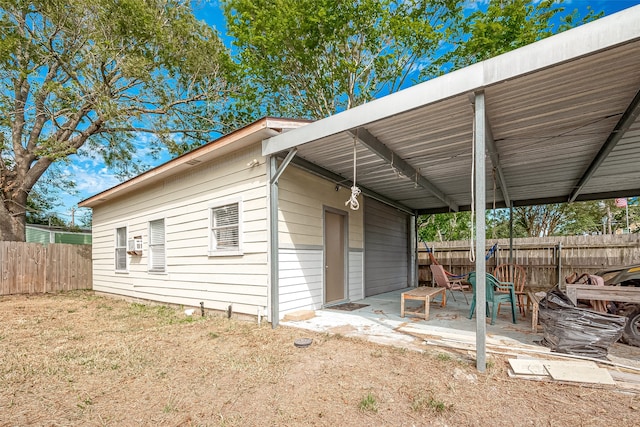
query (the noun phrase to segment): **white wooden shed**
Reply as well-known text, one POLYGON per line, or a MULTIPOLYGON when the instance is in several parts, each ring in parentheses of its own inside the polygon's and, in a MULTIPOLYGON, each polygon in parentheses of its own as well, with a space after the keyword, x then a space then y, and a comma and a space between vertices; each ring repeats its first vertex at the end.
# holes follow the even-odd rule
POLYGON ((307 125, 308 121, 265 118, 83 201, 80 206, 93 208, 93 290, 120 296, 225 311, 231 306, 232 313, 279 319, 289 312, 302 309, 319 309, 324 306, 410 286, 414 275, 409 262, 412 251, 409 240, 412 215, 369 198, 359 197, 362 207, 355 211, 344 206, 351 193, 344 185, 299 168, 290 167, 279 176, 275 196, 270 183, 273 174, 267 157, 262 154, 262 140, 307 125), (365 249, 371 255, 368 259, 370 279, 365 287, 365 249), (272 197, 278 197, 277 212, 270 210, 272 197), (272 253, 272 242, 277 241, 277 253, 272 253), (269 233, 279 229, 277 239, 269 233), (277 226, 271 226, 277 216, 277 226))

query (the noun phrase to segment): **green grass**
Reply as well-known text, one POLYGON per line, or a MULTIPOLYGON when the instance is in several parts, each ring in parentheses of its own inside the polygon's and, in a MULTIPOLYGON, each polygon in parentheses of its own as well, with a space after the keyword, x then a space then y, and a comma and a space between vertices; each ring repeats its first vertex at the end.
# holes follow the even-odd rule
POLYGON ((422 412, 428 409, 430 409, 437 413, 443 413, 447 411, 452 409, 452 405, 447 405, 442 401, 438 400, 433 397, 420 392, 412 398, 410 405, 412 411, 417 412, 422 412))
POLYGON ((82 399, 81 399, 79 403, 77 405, 79 409, 83 410, 87 408, 93 404, 93 402, 91 398, 90 397, 86 397, 82 399))
POLYGON ((207 319, 207 316, 186 316, 183 309, 179 309, 163 305, 149 305, 138 303, 131 303, 129 307, 129 312, 131 316, 138 316, 143 318, 152 319, 154 318, 162 324, 168 325, 177 324, 191 323, 207 319))
POLYGON ((403 347, 399 347, 393 346, 392 349, 393 352, 400 355, 404 355, 407 354, 408 350, 407 348, 403 347))
POLYGON ((367 395, 367 396, 363 397, 359 404, 359 407, 360 411, 365 412, 372 412, 377 413, 378 410, 377 403, 375 396, 374 397, 370 391, 367 395))

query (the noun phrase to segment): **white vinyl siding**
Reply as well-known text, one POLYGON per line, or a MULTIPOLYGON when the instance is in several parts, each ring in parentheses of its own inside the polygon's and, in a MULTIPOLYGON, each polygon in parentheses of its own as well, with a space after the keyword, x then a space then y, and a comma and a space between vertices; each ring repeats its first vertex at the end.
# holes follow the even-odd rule
POLYGON ((362 196, 358 197, 362 207, 356 211, 345 209, 345 202, 350 196, 350 190, 340 187, 337 192, 335 183, 310 174, 290 165, 284 172, 279 181, 279 317, 283 318, 286 313, 302 309, 313 310, 322 308, 324 291, 323 209, 328 207, 341 211, 348 211, 348 247, 349 253, 348 264, 348 296, 352 301, 363 297, 363 219, 362 196))
MULTIPOLYGON (((226 311, 231 304, 234 314, 254 315, 268 313, 270 268, 268 256, 269 243, 267 198, 269 188, 265 160, 261 155, 261 143, 195 165, 96 207, 93 212, 93 289, 98 292, 118 294, 128 297, 199 308, 202 301, 206 309, 226 311), (122 243, 126 253, 126 236, 141 236, 145 249, 139 256, 126 256, 127 274, 114 274, 114 229, 126 225, 126 235, 122 243), (217 237, 218 243, 237 248, 211 254, 214 235, 213 209, 230 205, 237 207, 237 221, 228 215, 225 227, 237 223, 236 231, 217 237), (164 221, 165 272, 160 274, 149 272, 153 254, 150 222, 160 219, 164 221), (248 166, 254 159, 258 159, 259 165, 248 166)), ((335 190, 335 183, 316 177, 290 165, 279 181, 280 270, 280 316, 289 311, 312 307, 321 307, 323 292, 323 240, 322 209, 326 206, 345 211, 344 203, 351 193, 348 189, 335 190)), ((349 211, 349 295, 352 299, 362 293, 363 208, 358 211, 349 211)))
POLYGON ((165 232, 165 223, 164 219, 149 221, 149 256, 148 267, 150 272, 165 272, 166 270, 165 232))
POLYGON ((269 283, 267 215, 267 189, 265 161, 261 156, 261 144, 255 145, 194 166, 95 208, 93 216, 93 289, 98 292, 117 294, 132 298, 200 308, 200 302, 204 302, 205 309, 225 311, 231 305, 234 314, 257 315, 258 311, 264 314, 269 301, 269 283), (241 256, 210 256, 211 208, 241 201, 239 208, 241 256), (129 238, 140 236, 144 243, 144 250, 140 256, 127 256, 127 274, 114 274, 114 229, 125 224, 129 238), (165 222, 165 273, 150 272, 150 222, 162 218, 165 222), (260 165, 250 167, 246 165, 254 159, 259 159, 260 165))
MULTIPOLYGON (((280 319, 290 312, 303 309, 310 309, 317 310, 322 308, 323 302, 323 280, 324 268, 322 247, 315 248, 281 249, 279 253, 279 287, 280 319)), ((349 298, 352 302, 363 298, 363 284, 362 280, 363 274, 363 253, 361 249, 349 251, 349 298)))
POLYGON ((364 252, 361 250, 356 250, 350 249, 349 254, 349 277, 348 296, 351 301, 356 301, 364 298, 363 289, 364 291, 363 280, 363 266, 364 252))
POLYGON ((115 229, 115 252, 114 256, 115 262, 115 270, 119 272, 127 271, 127 227, 120 227, 115 229))
POLYGON ((302 309, 321 309, 323 300, 323 251, 321 246, 316 249, 311 248, 299 249, 280 249, 279 254, 279 286, 280 318, 284 317, 286 313, 302 309))
POLYGON ((323 243, 323 231, 322 214, 324 207, 330 207, 342 211, 348 211, 349 248, 363 248, 363 213, 362 202, 363 196, 358 196, 362 207, 358 210, 345 209, 345 201, 349 199, 351 193, 349 189, 339 187, 339 191, 335 190, 336 184, 332 182, 307 173, 294 166, 289 166, 279 180, 279 242, 281 247, 292 248, 311 245, 321 247, 323 243))
POLYGON ((210 233, 209 256, 224 255, 238 255, 242 254, 242 230, 241 226, 242 222, 242 204, 239 200, 222 205, 212 207, 210 211, 210 233))

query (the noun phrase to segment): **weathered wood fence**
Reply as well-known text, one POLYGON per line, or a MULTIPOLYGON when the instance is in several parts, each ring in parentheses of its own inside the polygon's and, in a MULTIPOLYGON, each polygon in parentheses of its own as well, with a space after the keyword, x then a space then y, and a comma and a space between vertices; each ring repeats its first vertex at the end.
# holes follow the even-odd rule
POLYGON ((38 243, 29 243, 0 241, 0 295, 41 293, 80 289, 90 289, 92 285, 92 245, 56 244, 45 245, 38 243))
MULTIPOLYGON (((617 235, 578 236, 513 239, 513 262, 524 267, 527 274, 526 286, 533 290, 547 289, 564 282, 564 278, 573 272, 584 273, 595 273, 599 270, 633 264, 640 264, 640 235, 635 234, 617 235)), ((455 274, 465 274, 475 269, 475 264, 469 260, 469 241, 464 241, 429 243, 435 259, 447 270, 455 274)), ((499 248, 487 261, 487 272, 492 272, 496 265, 509 262, 509 239, 487 240, 486 252, 476 256, 484 257, 489 248, 497 243, 499 248)), ((431 282, 431 273, 429 267, 432 261, 422 243, 419 252, 419 282, 431 282)))

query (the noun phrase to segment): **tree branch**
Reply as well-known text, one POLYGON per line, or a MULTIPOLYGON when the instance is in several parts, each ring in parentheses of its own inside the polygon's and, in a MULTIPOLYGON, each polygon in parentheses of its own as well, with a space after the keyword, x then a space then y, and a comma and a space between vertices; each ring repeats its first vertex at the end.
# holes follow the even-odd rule
POLYGON ((135 132, 155 134, 164 133, 169 134, 192 133, 200 134, 209 133, 213 130, 195 129, 169 129, 160 131, 156 129, 145 128, 141 127, 135 127, 104 127, 95 133, 101 134, 104 133, 127 132, 135 132))
POLYGON ((35 109, 36 113, 33 127, 31 131, 27 145, 27 151, 32 151, 36 149, 38 138, 39 140, 43 127, 47 120, 47 115, 45 109, 45 100, 50 92, 46 88, 47 84, 51 82, 57 73, 58 68, 58 64, 54 63, 50 67, 40 88, 36 94, 35 101, 35 109))
POLYGON ((162 107, 153 109, 138 107, 130 107, 126 109, 131 112, 135 112, 145 114, 164 115, 168 113, 171 109, 177 106, 187 104, 198 101, 205 100, 206 98, 204 94, 200 94, 189 98, 180 99, 169 103, 162 107))
MULTIPOLYGON (((25 107, 30 87, 26 74, 20 71, 28 69, 29 56, 27 52, 21 44, 17 49, 16 56, 16 64, 19 71, 18 77, 14 77, 13 81, 14 85, 14 115, 12 125, 12 145, 17 158, 21 158, 26 153, 22 145, 22 136, 25 124, 25 107)), ((15 16, 18 23, 17 28, 21 36, 26 38, 26 13, 22 12, 21 16, 15 16)))

